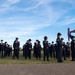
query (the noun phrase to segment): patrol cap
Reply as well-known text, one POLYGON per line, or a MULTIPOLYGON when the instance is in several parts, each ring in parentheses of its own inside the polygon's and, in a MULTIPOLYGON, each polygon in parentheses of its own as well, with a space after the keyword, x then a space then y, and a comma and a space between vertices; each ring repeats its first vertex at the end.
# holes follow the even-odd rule
POLYGON ((30 38, 28 41, 32 41, 30 38))
POLYGON ((18 39, 18 37, 15 38, 18 39))
POLYGON ((64 40, 64 38, 61 38, 61 40, 64 40))
POLYGON ((38 41, 40 40, 35 40, 38 41))
POLYGON ((38 40, 39 45, 40 43, 40 41, 38 40))
POLYGON ((3 41, 2 39, 1 41, 3 41))
POLYGON ((57 35, 63 35, 61 33, 57 33, 57 35))
POLYGON ((47 38, 47 36, 44 36, 45 41, 47 38))
POLYGON ((54 41, 51 42, 54 43, 54 41))
POLYGON ((7 43, 6 41, 5 43, 7 43))
POLYGON ((75 36, 71 36, 71 39, 75 38, 73 37, 75 36))

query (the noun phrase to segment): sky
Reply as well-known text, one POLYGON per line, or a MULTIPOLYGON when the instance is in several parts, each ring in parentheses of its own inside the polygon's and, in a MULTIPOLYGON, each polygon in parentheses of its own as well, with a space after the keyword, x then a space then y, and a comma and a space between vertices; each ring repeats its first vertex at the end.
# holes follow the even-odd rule
POLYGON ((5 41, 6 41, 10 44, 12 45, 16 37, 18 37, 21 44, 21 48, 22 46, 26 41, 26 40, 31 39, 32 39, 32 43, 34 43, 36 39, 39 39, 41 42, 42 45, 43 38, 44 36, 48 36, 48 40, 51 44, 52 41, 56 41, 57 34, 58 32, 62 33, 62 36, 60 37, 63 37, 65 42, 69 41, 68 40, 67 33, 67 28, 70 28, 70 30, 74 30, 75 28, 75 0, 0 0, 0 39, 3 39, 5 43, 5 41))

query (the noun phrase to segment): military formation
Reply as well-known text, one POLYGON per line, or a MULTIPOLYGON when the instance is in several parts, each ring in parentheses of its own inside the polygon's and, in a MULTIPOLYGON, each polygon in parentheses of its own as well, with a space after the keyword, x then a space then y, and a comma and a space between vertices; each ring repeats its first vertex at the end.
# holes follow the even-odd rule
MULTIPOLYGON (((62 60, 63 57, 65 61, 67 59, 65 58, 70 58, 71 55, 72 59, 71 61, 75 61, 75 37, 73 36, 71 36, 71 43, 67 42, 67 43, 64 42, 64 38, 61 38, 62 33, 61 35, 61 33, 57 33, 56 43, 55 44, 53 40, 51 43, 49 43, 48 38, 47 36, 44 36, 44 39, 42 43, 43 43, 43 48, 42 48, 39 40, 38 39, 34 42, 34 46, 32 46, 32 40, 30 39, 29 38, 23 46, 23 50, 22 48, 23 53, 23 57, 26 59, 31 59, 33 57, 36 59, 39 59, 39 61, 42 57, 44 61, 50 61, 51 58, 54 58, 58 60, 56 61, 60 63, 63 62, 63 58, 62 60), (33 53, 33 56, 32 55, 33 53)), ((0 45, 0 52, 1 58, 4 58, 11 55, 14 57, 12 58, 15 59, 15 58, 19 59, 20 45, 19 38, 16 38, 14 42, 13 43, 13 49, 11 45, 9 45, 6 41, 4 44, 3 40, 1 40, 0 45), (12 50, 13 52, 13 56, 12 54, 12 50)))

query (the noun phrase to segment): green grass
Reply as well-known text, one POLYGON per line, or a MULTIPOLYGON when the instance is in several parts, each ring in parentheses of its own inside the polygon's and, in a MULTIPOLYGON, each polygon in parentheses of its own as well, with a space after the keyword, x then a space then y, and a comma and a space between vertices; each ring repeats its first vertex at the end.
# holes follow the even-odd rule
MULTIPOLYGON (((19 60, 17 59, 12 59, 12 56, 3 58, 2 60, 0 57, 0 64, 58 64, 57 60, 54 58, 50 58, 50 61, 43 61, 43 58, 42 58, 39 60, 40 59, 36 60, 32 55, 32 59, 26 59, 22 56, 22 52, 20 52, 20 59, 19 60)), ((75 62, 69 61, 72 59, 68 58, 67 59, 67 60, 62 63, 75 63, 75 62)))
MULTIPOLYGON (((52 64, 50 63, 57 64, 58 63, 56 59, 55 58, 51 58, 50 61, 43 61, 43 59, 38 60, 40 59, 37 60, 35 58, 29 59, 27 59, 27 60, 23 58, 23 57, 18 60, 19 59, 12 59, 11 57, 7 57, 3 59, 0 59, 0 64, 52 64)), ((67 60, 62 63, 75 63, 75 62, 70 61, 70 59, 68 57, 67 60)))

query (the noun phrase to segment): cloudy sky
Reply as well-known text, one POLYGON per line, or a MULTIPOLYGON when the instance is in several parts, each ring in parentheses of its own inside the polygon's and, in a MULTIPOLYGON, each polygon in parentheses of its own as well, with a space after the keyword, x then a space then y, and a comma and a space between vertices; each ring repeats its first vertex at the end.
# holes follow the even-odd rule
POLYGON ((0 0, 0 39, 3 39, 5 43, 6 40, 9 44, 12 44, 15 39, 15 37, 19 37, 19 41, 21 42, 21 46, 25 43, 27 39, 31 38, 33 43, 36 39, 39 39, 41 42, 42 44, 43 38, 45 35, 49 37, 48 38, 49 42, 57 40, 56 39, 56 35, 59 31, 60 32, 62 33, 62 37, 66 40, 64 41, 68 41, 67 34, 67 30, 68 26, 71 30, 75 29, 75 0, 0 0))

